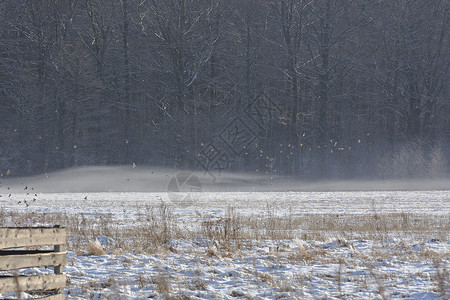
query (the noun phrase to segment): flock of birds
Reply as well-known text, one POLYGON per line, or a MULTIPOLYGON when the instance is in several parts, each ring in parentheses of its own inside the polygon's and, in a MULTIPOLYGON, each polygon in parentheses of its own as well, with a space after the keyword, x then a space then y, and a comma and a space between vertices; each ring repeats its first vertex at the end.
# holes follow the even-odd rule
MULTIPOLYGON (((38 193, 35 191, 34 187, 30 187, 27 185, 23 183, 21 183, 22 186, 24 191, 28 191, 26 193, 27 198, 28 197, 32 199, 26 199, 20 200, 16 203, 19 204, 24 204, 27 208, 32 203, 36 202, 38 197, 38 193)), ((11 189, 11 187, 6 187, 8 191, 5 195, 8 194, 8 197, 11 198, 13 194, 9 192, 11 189)), ((1 193, 2 182, 0 182, 0 198, 4 196, 1 193)), ((88 200, 87 194, 84 198, 84 200, 88 200)), ((132 168, 133 168, 137 167, 136 166, 133 162, 132 168)), ((169 177, 169 174, 165 174, 166 177, 169 177)), ((127 181, 130 181, 130 178, 126 178, 127 181)), ((154 174, 154 170, 150 173, 154 174)), ((48 178, 48 176, 46 173, 46 178, 48 178)), ((128 170, 129 169, 124 170, 127 172, 128 170)))
MULTIPOLYGON (((25 200, 20 200, 16 203, 18 204, 22 204, 23 203, 27 208, 30 204, 30 202, 34 202, 37 200, 38 194, 35 192, 34 191, 34 187, 32 187, 29 189, 27 185, 23 185, 25 184, 23 183, 20 184, 22 185, 24 190, 29 190, 33 191, 33 192, 28 191, 26 194, 26 196, 33 196, 32 200, 23 199, 25 200), (33 195, 34 194, 34 197, 33 195)), ((9 192, 8 197, 12 197, 12 193, 10 193, 9 192)), ((12 188, 8 187, 7 186, 7 190, 9 190, 12 188)), ((0 182, 0 188, 2 183, 3 182, 0 182)), ((3 197, 0 193, 0 198, 3 197)))
MULTIPOLYGON (((26 207, 30 206, 30 203, 36 202, 39 193, 35 192, 34 187, 29 187, 23 183, 20 184, 23 186, 23 190, 27 191, 26 194, 26 196, 32 196, 32 199, 26 199, 20 200, 16 203, 19 204, 19 205, 23 203, 26 207)), ((9 193, 8 196, 9 198, 12 197, 12 193, 9 193)), ((89 196, 85 196, 83 200, 87 200, 89 196)), ((7 190, 11 190, 11 188, 7 186, 7 190)), ((0 182, 0 189, 2 186, 2 182, 0 182)), ((0 198, 4 197, 2 196, 4 195, 0 194, 0 198)))

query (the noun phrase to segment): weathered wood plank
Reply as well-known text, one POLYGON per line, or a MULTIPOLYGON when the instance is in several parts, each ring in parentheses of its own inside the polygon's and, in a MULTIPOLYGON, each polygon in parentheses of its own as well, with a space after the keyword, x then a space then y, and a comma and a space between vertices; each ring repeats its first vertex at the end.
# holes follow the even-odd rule
POLYGON ((0 249, 14 248, 19 247, 43 246, 46 245, 62 245, 66 243, 66 232, 65 228, 59 228, 53 227, 55 228, 0 228, 0 249))
POLYGON ((64 293, 60 293, 60 294, 51 295, 44 298, 37 298, 37 300, 64 300, 66 299, 66 295, 65 297, 64 293))
MULTIPOLYGON (((42 297, 38 298, 34 298, 32 299, 39 300, 66 300, 66 294, 65 296, 63 292, 62 294, 58 294, 47 296, 42 297)), ((2 298, 2 300, 17 300, 17 298, 2 298)))
POLYGON ((6 271, 9 270, 15 270, 25 268, 35 267, 58 266, 65 265, 66 261, 66 252, 51 252, 49 253, 28 254, 18 255, 8 255, 0 256, 0 270, 6 271))
POLYGON ((56 274, 54 275, 44 275, 28 276, 8 277, 0 278, 0 293, 5 292, 15 292, 19 291, 24 292, 30 291, 47 290, 62 288, 66 286, 66 274, 56 274))
MULTIPOLYGON (((65 297, 64 293, 59 294, 51 295, 47 296, 38 298, 34 298, 32 299, 39 300, 64 300, 66 299, 66 295, 65 297)), ((6 298, 1 298, 4 300, 15 300, 18 298, 10 298, 12 299, 6 298)))

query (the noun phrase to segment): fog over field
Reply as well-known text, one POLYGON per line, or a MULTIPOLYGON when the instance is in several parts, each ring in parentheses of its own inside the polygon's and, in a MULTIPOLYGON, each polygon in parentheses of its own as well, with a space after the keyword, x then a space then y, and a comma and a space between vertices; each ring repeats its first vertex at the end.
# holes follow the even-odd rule
MULTIPOLYGON (((53 226, 57 224, 67 228, 67 260, 64 271, 68 279, 64 294, 70 299, 144 299, 148 298, 227 299, 242 297, 249 299, 388 299, 392 298, 429 299, 445 298, 448 293, 449 238, 450 182, 449 178, 384 181, 300 181, 293 178, 264 176, 256 174, 190 172, 133 165, 128 166, 76 168, 29 177, 0 177, 0 221, 3 227, 53 226)), ((52 268, 21 269, 20 276, 53 274, 52 268)), ((17 293, 0 293, 0 298, 14 299, 17 293)))
POLYGON ((198 171, 178 171, 174 169, 168 169, 133 166, 116 166, 114 167, 84 167, 67 169, 62 171, 52 172, 30 177, 11 178, 3 177, 1 181, 0 190, 8 191, 16 193, 25 192, 32 188, 37 192, 51 193, 66 192, 167 192, 169 181, 179 175, 192 174, 200 180, 201 188, 194 191, 215 192, 278 191, 382 191, 450 190, 450 178, 424 178, 385 180, 342 180, 308 181, 287 177, 238 173, 209 173, 198 171))

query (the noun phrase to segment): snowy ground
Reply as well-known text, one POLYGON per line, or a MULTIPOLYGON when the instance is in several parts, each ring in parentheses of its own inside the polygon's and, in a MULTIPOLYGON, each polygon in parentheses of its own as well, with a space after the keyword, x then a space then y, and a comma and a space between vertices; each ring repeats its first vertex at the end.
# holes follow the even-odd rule
MULTIPOLYGON (((178 199, 165 192, 109 192, 49 193, 25 184, 8 190, 3 186, 0 190, 0 221, 2 226, 45 225, 62 224, 68 228, 68 256, 65 271, 68 277, 68 285, 65 291, 70 299, 141 299, 152 298, 175 299, 231 299, 237 297, 249 299, 329 299, 337 298, 376 299, 406 298, 411 299, 444 299, 449 297, 450 227, 450 190, 387 191, 229 192, 210 192, 183 194, 178 199), (101 245, 97 252, 91 248, 97 238, 101 245)), ((44 273, 52 270, 34 269, 27 273, 44 273)))
MULTIPOLYGON (((16 222, 14 215, 25 214, 32 217, 22 219, 20 224, 45 222, 55 214, 64 219, 70 232, 68 262, 65 269, 70 282, 66 290, 70 298, 77 299, 95 298, 138 299, 157 297, 226 299, 236 297, 277 299, 286 298, 394 298, 433 299, 448 291, 448 276, 450 253, 448 218, 450 210, 450 191, 347 192, 195 193, 187 206, 170 206, 174 226, 188 236, 168 239, 166 246, 151 253, 138 249, 121 252, 114 234, 96 236, 106 249, 105 255, 87 255, 74 240, 80 239, 76 231, 70 231, 71 216, 83 216, 92 227, 112 226, 111 231, 124 230, 142 221, 149 207, 156 207, 171 200, 166 193, 30 193, 0 194, 4 226, 16 222), (265 226, 264 218, 301 218, 308 215, 308 221, 316 215, 352 220, 352 217, 400 215, 421 219, 440 219, 435 228, 418 232, 409 231, 407 227, 395 231, 386 228, 380 238, 362 239, 349 239, 344 231, 324 230, 318 235, 315 229, 308 227, 308 223, 294 222, 285 238, 265 239, 269 234, 265 231, 261 233, 262 239, 248 239, 243 229, 239 240, 217 238, 209 239, 207 235, 188 228, 199 227, 202 220, 221 220, 231 217, 229 207, 233 208, 243 227, 247 218, 259 218, 261 226, 265 226), (92 220, 107 219, 109 224, 103 225, 92 220)), ((282 226, 273 230, 289 230, 282 226)), ((41 273, 47 270, 34 270, 41 273)), ((373 231, 370 236, 377 236, 373 231)))

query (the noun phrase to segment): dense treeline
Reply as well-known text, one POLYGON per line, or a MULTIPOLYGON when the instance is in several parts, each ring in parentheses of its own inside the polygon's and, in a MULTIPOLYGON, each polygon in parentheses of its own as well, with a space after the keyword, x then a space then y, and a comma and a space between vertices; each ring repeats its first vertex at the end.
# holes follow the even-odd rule
POLYGON ((450 154, 449 39, 449 2, 444 0, 277 0, 273 1, 255 0, 2 0, 0 6, 0 173, 18 175, 38 173, 78 165, 143 164, 181 168, 222 169, 313 177, 374 176, 414 176, 437 175, 447 171, 450 154))

